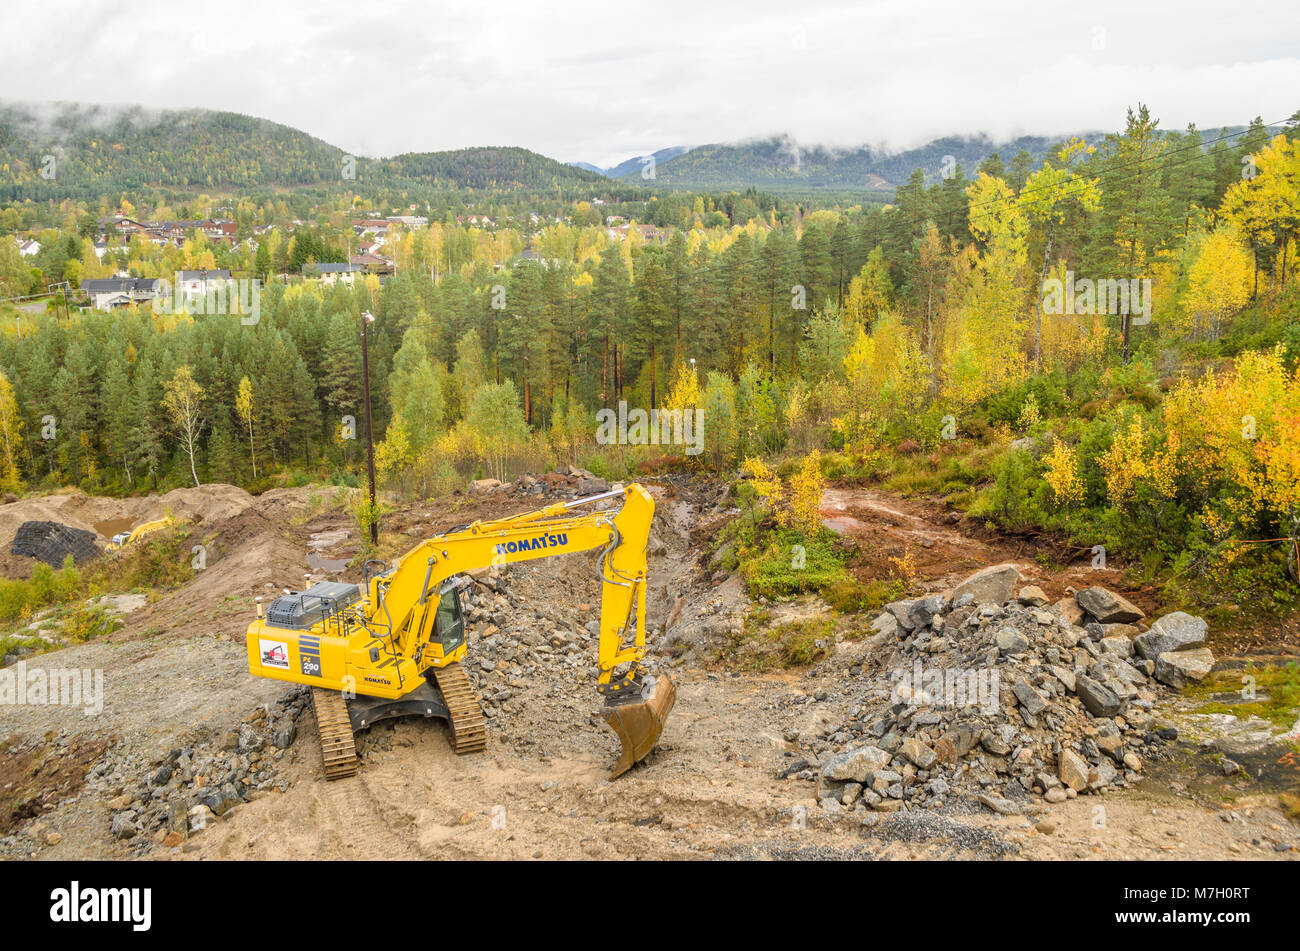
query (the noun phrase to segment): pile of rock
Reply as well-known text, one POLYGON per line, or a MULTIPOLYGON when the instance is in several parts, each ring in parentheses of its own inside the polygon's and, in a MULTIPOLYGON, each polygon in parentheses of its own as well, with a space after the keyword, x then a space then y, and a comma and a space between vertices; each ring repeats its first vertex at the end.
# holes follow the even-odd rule
MULTIPOLYGON (((517 684, 563 681, 567 689, 576 689, 594 666, 594 620, 585 629, 566 619, 559 608, 519 599, 509 587, 503 573, 490 573, 476 579, 479 583, 462 596, 462 608, 474 634, 464 666, 479 695, 484 715, 491 721, 503 713, 511 715, 522 711, 517 684)), ((513 566, 510 571, 529 570, 513 566)))
POLYGON ((1139 782, 1145 762, 1177 733, 1157 726, 1152 713, 1165 683, 1178 688, 1207 675, 1214 659, 1204 645, 1206 622, 1177 611, 1144 628, 1144 612, 1116 593, 1094 586, 1051 603, 1039 587, 1027 585, 1016 590, 1021 577, 1013 565, 1001 565, 981 570, 948 593, 893 603, 876 619, 863 656, 850 668, 849 697, 861 701, 846 722, 833 724, 819 736, 797 736, 804 757, 781 774, 815 780, 824 809, 891 810, 975 801, 1002 814, 1018 814, 1034 802, 1052 802, 1139 782))
MULTIPOLYGON (((568 465, 538 476, 528 472, 512 482, 505 482, 492 478, 478 479, 470 483, 469 494, 480 496, 499 494, 516 495, 536 495, 555 494, 565 496, 581 496, 604 492, 611 489, 611 485, 608 481, 576 466, 568 465)), ((612 488, 622 489, 622 483, 615 483, 612 488)))
POLYGON ((295 688, 273 704, 258 708, 234 729, 215 734, 202 728, 186 738, 185 745, 171 750, 165 757, 143 760, 127 746, 116 747, 93 767, 86 783, 92 791, 106 797, 111 833, 117 839, 131 841, 140 852, 156 844, 174 847, 238 805, 275 789, 286 791, 288 780, 277 779, 277 765, 297 737, 297 721, 311 704, 309 688, 295 688))

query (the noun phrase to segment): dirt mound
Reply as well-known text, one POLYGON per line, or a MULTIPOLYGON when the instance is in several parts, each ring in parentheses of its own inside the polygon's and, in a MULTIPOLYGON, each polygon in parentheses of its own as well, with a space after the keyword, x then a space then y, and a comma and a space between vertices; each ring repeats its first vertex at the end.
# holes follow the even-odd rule
POLYGON ((20 500, 0 506, 0 545, 10 541, 23 521, 55 521, 74 528, 101 534, 99 526, 113 526, 120 530, 151 520, 161 518, 169 512, 178 519, 205 521, 223 520, 236 516, 253 504, 255 498, 239 487, 222 483, 173 490, 161 496, 115 498, 91 496, 76 490, 20 500))
POLYGON ((153 504, 158 510, 157 518, 169 510, 177 518, 206 522, 221 521, 237 516, 254 503, 254 497, 244 490, 235 486, 226 484, 210 484, 201 486, 173 490, 160 497, 151 497, 145 501, 153 504))

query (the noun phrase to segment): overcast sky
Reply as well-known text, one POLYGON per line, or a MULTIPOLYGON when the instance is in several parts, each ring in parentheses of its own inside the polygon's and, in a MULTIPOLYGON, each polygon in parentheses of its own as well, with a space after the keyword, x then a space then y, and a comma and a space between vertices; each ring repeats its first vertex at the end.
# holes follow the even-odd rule
POLYGON ((1144 100, 1168 129, 1195 121, 1203 128, 1285 118, 1300 107, 1300 21, 1294 1, 1098 2, 826 2, 822 0, 668 0, 551 4, 529 0, 402 2, 228 0, 205 9, 184 0, 38 0, 8 3, 0 15, 0 98, 215 108, 257 115, 302 129, 354 153, 371 157, 475 145, 521 145, 561 160, 608 164, 671 145, 696 145, 788 133, 804 144, 914 146, 944 134, 1048 134, 1121 127, 1126 107, 1144 100))

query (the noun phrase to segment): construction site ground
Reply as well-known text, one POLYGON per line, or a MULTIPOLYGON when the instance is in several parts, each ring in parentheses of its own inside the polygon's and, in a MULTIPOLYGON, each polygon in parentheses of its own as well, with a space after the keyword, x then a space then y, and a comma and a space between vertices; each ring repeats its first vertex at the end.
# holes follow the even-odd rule
MULTIPOLYGON (((361 774, 333 784, 323 781, 310 704, 298 720, 297 739, 276 759, 277 786, 260 792, 178 843, 119 838, 111 831, 113 792, 84 778, 101 756, 147 767, 200 732, 228 734, 297 688, 248 674, 243 636, 256 602, 322 579, 358 580, 360 542, 346 491, 325 487, 279 489, 254 497, 228 485, 179 490, 162 498, 100 499, 72 492, 0 505, 0 551, 25 520, 48 520, 100 532, 170 513, 185 523, 186 549, 202 544, 205 561, 189 581, 164 591, 117 592, 123 627, 109 635, 23 659, 30 665, 104 670, 104 710, 94 716, 75 706, 19 705, 0 708, 0 743, 29 746, 23 756, 0 756, 0 792, 44 804, 31 816, 11 811, 0 854, 9 859, 583 859, 911 859, 1299 859, 1300 827, 1285 803, 1300 790, 1300 763, 1225 776, 1197 738, 1207 721, 1187 702, 1159 711, 1187 737, 1133 789, 1045 804, 1011 817, 957 802, 945 810, 902 810, 859 821, 825 816, 810 782, 777 777, 797 749, 788 738, 847 716, 832 697, 858 641, 844 639, 828 659, 810 667, 764 672, 731 670, 717 663, 707 641, 738 624, 751 607, 740 577, 709 570, 704 549, 729 506, 717 485, 680 481, 658 486, 648 617, 657 669, 674 677, 678 700, 657 751, 616 782, 605 779, 618 745, 599 716, 592 669, 496 663, 480 672, 482 683, 511 697, 490 707, 487 752, 457 758, 441 720, 390 720, 361 735, 361 774), (66 753, 43 758, 31 739, 56 736, 66 753)), ((834 529, 854 536, 863 554, 852 567, 863 578, 887 576, 890 558, 913 551, 918 590, 940 591, 985 565, 1011 562, 1055 599, 1069 586, 1107 585, 1150 611, 1157 592, 1126 588, 1118 565, 1099 575, 1084 554, 1046 548, 1050 543, 998 535, 933 502, 846 485, 827 490, 821 514, 834 529)), ((600 609, 595 557, 583 554, 508 569, 509 610, 578 638, 594 663, 595 644, 584 628, 600 609)), ((508 490, 482 496, 462 494, 393 509, 383 520, 383 555, 394 558, 425 535, 481 518, 525 511, 551 499, 508 490)), ((1219 663, 1295 660, 1291 630, 1212 634, 1219 663)), ((781 618, 825 612, 819 601, 800 599, 773 607, 781 618)), ((0 571, 14 577, 31 574, 31 560, 6 553, 0 571)), ((495 621, 471 622, 469 665, 495 621)), ((872 614, 840 621, 866 627, 872 614)))

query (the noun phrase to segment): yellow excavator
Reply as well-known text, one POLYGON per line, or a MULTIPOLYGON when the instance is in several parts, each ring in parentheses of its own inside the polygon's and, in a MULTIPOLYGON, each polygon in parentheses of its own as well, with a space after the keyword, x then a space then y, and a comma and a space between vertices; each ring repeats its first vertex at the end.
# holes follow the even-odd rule
POLYGON ((486 747, 485 720, 462 664, 467 648, 459 590, 471 583, 468 573, 497 566, 601 548, 602 600, 598 640, 598 695, 604 698, 603 716, 621 740, 622 752, 609 778, 620 776, 654 749, 675 701, 675 687, 668 675, 650 676, 644 668, 648 540, 655 503, 643 486, 630 483, 627 488, 556 504, 526 514, 472 524, 422 541, 389 568, 383 562, 367 562, 363 585, 327 581, 276 598, 246 631, 247 654, 252 675, 311 685, 326 779, 340 779, 358 772, 354 734, 385 718, 414 715, 447 719, 457 755, 481 751, 486 747), (571 510, 623 495, 621 510, 575 513, 571 510))
POLYGON ((122 549, 144 536, 174 524, 174 520, 170 515, 166 517, 144 523, 127 532, 122 532, 115 535, 105 548, 106 553, 114 552, 122 549))

